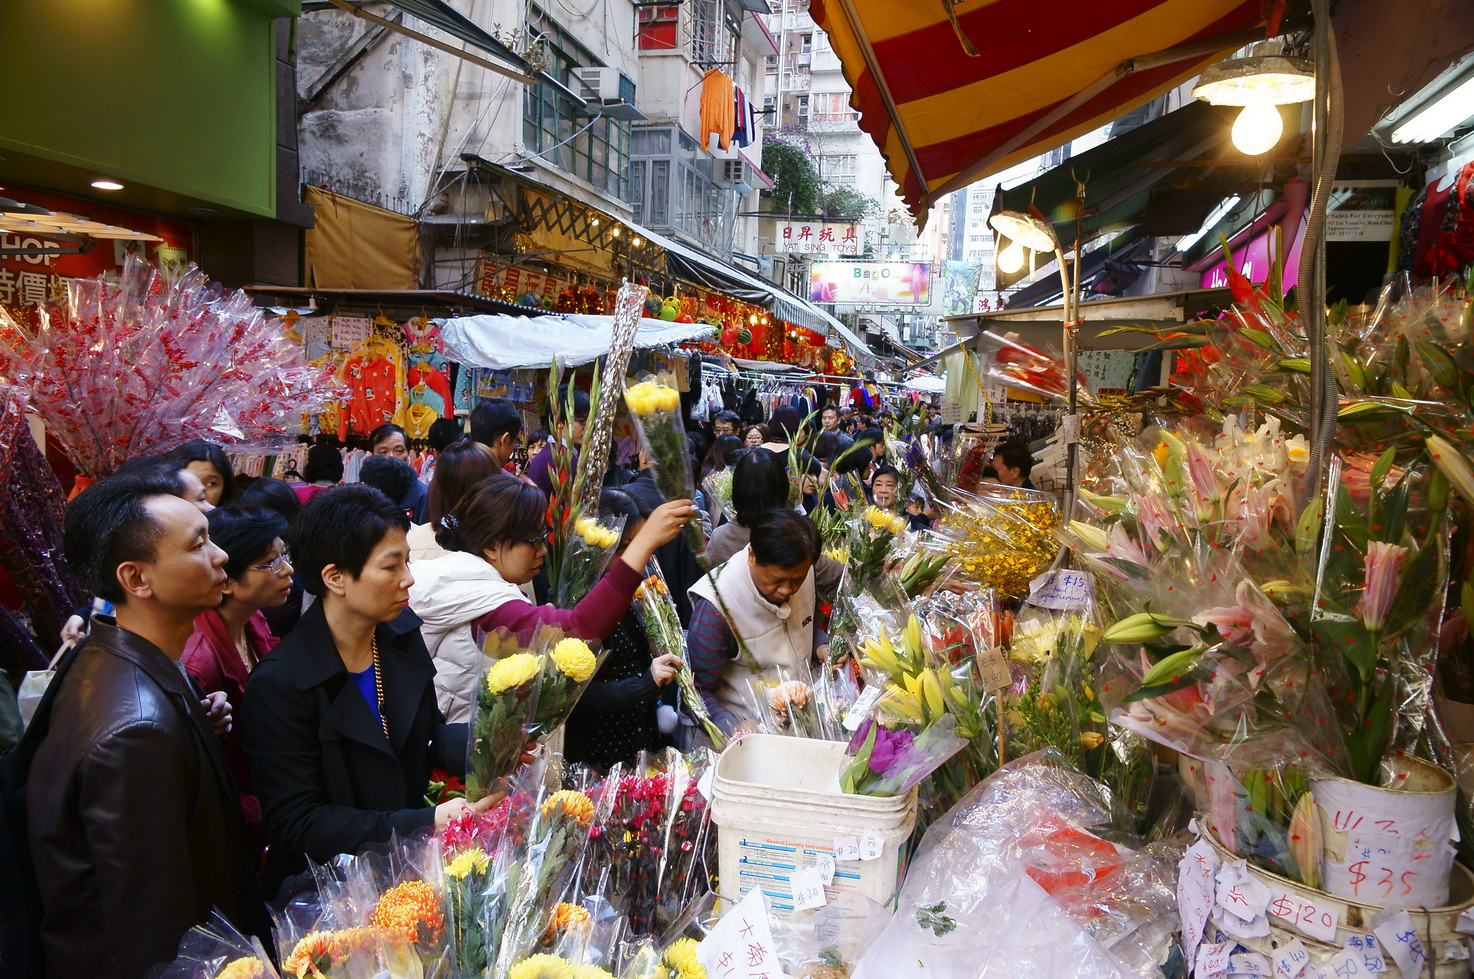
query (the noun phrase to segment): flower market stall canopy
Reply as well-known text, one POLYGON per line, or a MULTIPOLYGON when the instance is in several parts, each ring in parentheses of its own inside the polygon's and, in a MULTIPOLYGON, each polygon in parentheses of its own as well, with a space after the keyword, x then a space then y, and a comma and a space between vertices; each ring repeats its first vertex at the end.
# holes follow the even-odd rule
MULTIPOLYGON (((476 315, 437 320, 448 359, 464 365, 501 370, 549 368, 555 359, 565 366, 576 366, 590 362, 608 353, 614 317, 606 315, 549 315, 529 317, 506 315, 476 315)), ((642 318, 634 340, 636 350, 674 344, 711 334, 713 328, 710 324, 673 322, 650 318, 642 318)))
POLYGON ((1176 86, 1228 52, 1266 34, 1261 0, 1123 0, 1113 3, 1065 0, 1043 4, 1027 0, 965 0, 961 3, 918 3, 908 0, 812 0, 812 11, 841 61, 862 126, 881 150, 911 212, 921 219, 936 198, 1092 130, 1176 86), (975 45, 988 45, 980 56, 975 45))

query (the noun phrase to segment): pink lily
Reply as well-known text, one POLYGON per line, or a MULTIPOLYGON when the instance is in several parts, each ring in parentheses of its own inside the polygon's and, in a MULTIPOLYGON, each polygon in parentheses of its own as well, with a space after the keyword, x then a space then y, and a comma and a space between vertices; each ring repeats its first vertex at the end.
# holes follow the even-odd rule
POLYGON ((1221 491, 1214 465, 1198 441, 1194 440, 1186 443, 1187 466, 1193 492, 1195 513, 1200 523, 1210 520, 1214 507, 1221 501, 1221 491))
POLYGON ((1196 624, 1216 627, 1226 642, 1247 649, 1254 655, 1257 666, 1247 674, 1250 688, 1257 688, 1269 665, 1291 652, 1296 642, 1294 631, 1270 599, 1248 579, 1240 580, 1235 592, 1236 605, 1204 610, 1191 617, 1196 624))
POLYGON ((1365 584, 1361 603, 1363 624, 1369 631, 1376 632, 1382 628, 1396 591, 1399 568, 1409 551, 1408 547, 1379 541, 1369 542, 1364 561, 1365 584))

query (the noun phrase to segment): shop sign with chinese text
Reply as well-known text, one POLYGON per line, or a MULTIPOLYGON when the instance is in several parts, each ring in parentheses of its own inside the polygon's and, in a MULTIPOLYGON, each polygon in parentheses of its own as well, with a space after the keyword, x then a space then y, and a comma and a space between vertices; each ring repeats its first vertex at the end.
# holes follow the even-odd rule
POLYGON ((776 232, 776 250, 781 253, 798 254, 857 254, 862 250, 857 225, 852 223, 810 222, 779 222, 776 232))

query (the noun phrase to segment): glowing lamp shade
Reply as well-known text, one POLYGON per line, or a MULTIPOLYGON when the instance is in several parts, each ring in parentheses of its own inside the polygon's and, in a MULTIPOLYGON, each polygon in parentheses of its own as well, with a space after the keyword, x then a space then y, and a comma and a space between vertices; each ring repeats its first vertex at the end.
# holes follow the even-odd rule
POLYGON ((1034 251, 1055 251, 1059 246, 1057 238, 1051 226, 1044 221, 1031 215, 1012 211, 1002 211, 989 217, 989 223, 992 228, 1004 237, 1034 251))
POLYGON ((1312 64, 1306 59, 1276 55, 1261 55, 1223 61, 1208 68, 1200 76, 1192 91, 1195 98, 1217 105, 1254 106, 1291 104, 1314 99, 1315 82, 1312 64))
POLYGON ((1235 147, 1244 154, 1251 156, 1261 155, 1275 146, 1283 134, 1283 122, 1277 106, 1269 104, 1244 106, 1231 128, 1231 139, 1235 147))
POLYGON ((1014 274, 1022 268, 1024 261, 1024 252, 1022 246, 1017 241, 1012 241, 1008 246, 998 253, 997 260, 997 269, 1004 274, 1014 274))

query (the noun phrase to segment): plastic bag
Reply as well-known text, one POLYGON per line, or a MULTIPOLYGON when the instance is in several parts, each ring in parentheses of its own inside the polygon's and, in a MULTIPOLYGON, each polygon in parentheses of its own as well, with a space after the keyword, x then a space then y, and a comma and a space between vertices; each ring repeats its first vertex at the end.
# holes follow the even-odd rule
POLYGON ((623 516, 602 515, 598 517, 585 515, 578 518, 565 544, 557 585, 556 605, 560 608, 571 609, 588 594, 601 578, 620 543, 625 521, 623 516))
MULTIPOLYGON (((666 500, 694 500, 696 492, 688 445, 682 421, 680 395, 676 389, 660 379, 649 379, 630 386, 625 390, 625 401, 638 433, 641 446, 648 455, 657 487, 666 500)), ((698 559, 704 560, 705 545, 697 512, 693 512, 684 529, 685 539, 698 559)))
POLYGON ((147 972, 148 979, 269 979, 278 979, 278 974, 265 950, 257 939, 244 937, 220 912, 212 912, 207 921, 190 929, 181 940, 176 960, 166 965, 155 966, 147 972))
POLYGON ((1152 850, 1132 851, 1102 838, 1113 830, 1110 791, 1046 752, 1010 762, 982 783, 928 829, 909 868, 894 917, 860 961, 853 979, 972 979, 979 976, 1112 979, 1155 976, 1158 964, 1165 960, 1175 924, 1175 864, 1152 850))
POLYGON ((534 721, 539 699, 539 686, 543 673, 541 660, 535 651, 503 628, 486 636, 485 652, 492 660, 477 687, 477 698, 468 740, 467 799, 474 802, 490 794, 501 780, 515 771, 528 742, 536 730, 534 721))

